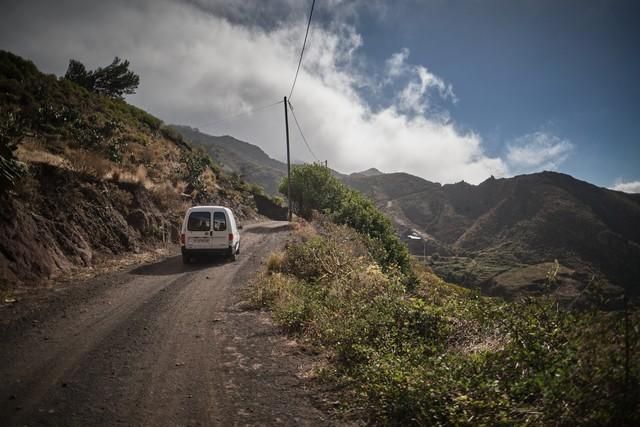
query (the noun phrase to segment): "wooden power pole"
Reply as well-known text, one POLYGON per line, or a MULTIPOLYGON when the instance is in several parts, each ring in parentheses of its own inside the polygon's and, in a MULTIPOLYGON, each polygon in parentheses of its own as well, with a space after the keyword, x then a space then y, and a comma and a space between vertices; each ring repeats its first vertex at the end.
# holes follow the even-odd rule
POLYGON ((284 100, 285 126, 286 134, 287 161, 287 179, 288 205, 288 221, 291 222, 292 220, 292 212, 291 189, 291 185, 290 162, 290 149, 289 138, 288 115, 287 98, 285 95, 284 100))

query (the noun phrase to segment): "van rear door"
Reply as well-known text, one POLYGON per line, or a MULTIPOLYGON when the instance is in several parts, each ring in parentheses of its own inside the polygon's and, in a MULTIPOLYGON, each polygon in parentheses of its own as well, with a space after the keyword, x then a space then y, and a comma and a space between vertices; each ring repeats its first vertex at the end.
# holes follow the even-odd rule
POLYGON ((193 211, 189 213, 185 235, 185 247, 188 249, 207 249, 211 247, 212 219, 211 211, 193 211))
POLYGON ((226 214, 225 210, 217 210, 213 212, 213 227, 211 235, 211 244, 213 249, 225 249, 229 247, 229 239, 228 237, 231 232, 231 225, 226 214))

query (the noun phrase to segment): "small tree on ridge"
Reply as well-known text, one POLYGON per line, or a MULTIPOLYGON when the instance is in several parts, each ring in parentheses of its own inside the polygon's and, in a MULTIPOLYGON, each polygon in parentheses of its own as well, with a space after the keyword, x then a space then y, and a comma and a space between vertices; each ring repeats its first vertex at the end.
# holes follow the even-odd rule
POLYGON ((72 81, 82 86, 91 91, 114 98, 121 99, 127 94, 134 94, 139 84, 139 76, 128 69, 130 64, 128 60, 121 61, 119 57, 115 57, 111 64, 103 68, 100 67, 93 71, 88 71, 82 63, 73 59, 70 60, 68 68, 64 78, 72 81))

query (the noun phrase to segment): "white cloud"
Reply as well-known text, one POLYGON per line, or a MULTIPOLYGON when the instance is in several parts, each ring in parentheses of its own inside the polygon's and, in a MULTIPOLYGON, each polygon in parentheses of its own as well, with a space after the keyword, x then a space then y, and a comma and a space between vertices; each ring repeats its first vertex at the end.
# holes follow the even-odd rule
MULTIPOLYGON (((273 157, 284 159, 284 131, 282 105, 209 126, 222 118, 279 100, 289 92, 307 22, 299 17, 305 12, 296 10, 296 20, 285 25, 272 22, 263 25, 254 17, 262 13, 261 6, 232 8, 230 17, 201 1, 195 6, 191 3, 162 0, 152 2, 65 2, 54 4, 27 0, 13 3, 0 18, 0 47, 30 58, 46 72, 64 73, 69 58, 79 59, 91 68, 109 63, 115 55, 131 60, 131 68, 141 76, 140 89, 129 100, 170 123, 189 124, 214 135, 229 134, 260 146, 273 157)), ((304 61, 292 100, 306 136, 319 158, 328 160, 331 167, 343 172, 353 172, 373 167, 387 171, 404 171, 438 182, 480 182, 490 175, 503 176, 509 171, 503 159, 486 155, 480 136, 472 132, 459 130, 454 123, 430 112, 430 97, 432 93, 455 102, 453 88, 422 65, 407 65, 408 50, 402 50, 388 61, 388 75, 409 80, 390 105, 374 111, 357 91, 368 75, 358 66, 362 37, 351 24, 343 22, 324 27, 318 24, 312 26, 304 61)), ((313 161, 296 130, 292 128, 292 158, 313 161)), ((515 145, 509 161, 527 165, 527 159, 515 145)), ((291 0, 281 0, 284 6, 291 0)))
POLYGON ((640 193, 640 181, 626 181, 618 180, 611 188, 611 189, 628 193, 640 193))
POLYGON ((407 62, 410 52, 408 48, 403 48, 398 52, 392 54, 385 62, 386 76, 385 83, 390 84, 397 82, 404 77, 410 77, 404 88, 397 93, 395 100, 399 109, 404 112, 424 115, 426 112, 433 113, 430 109, 430 92, 435 91, 440 98, 456 103, 457 99, 450 84, 447 85, 442 79, 429 71, 426 67, 419 65, 412 65, 407 62))
POLYGON ((517 139, 507 146, 507 164, 511 173, 529 173, 544 170, 554 170, 567 159, 574 147, 572 143, 549 133, 543 132, 537 132, 525 135, 517 139))
POLYGON ((435 89, 441 98, 445 99, 449 98, 455 102, 456 98, 451 85, 446 85, 442 79, 429 72, 424 66, 415 66, 412 71, 417 75, 417 79, 410 81, 398 95, 397 99, 399 108, 404 111, 420 114, 424 114, 429 110, 430 102, 428 91, 435 89))
POLYGON ((385 62, 388 76, 392 78, 398 77, 406 72, 408 67, 407 66, 406 61, 409 55, 409 49, 404 48, 400 51, 395 53, 390 56, 385 62))

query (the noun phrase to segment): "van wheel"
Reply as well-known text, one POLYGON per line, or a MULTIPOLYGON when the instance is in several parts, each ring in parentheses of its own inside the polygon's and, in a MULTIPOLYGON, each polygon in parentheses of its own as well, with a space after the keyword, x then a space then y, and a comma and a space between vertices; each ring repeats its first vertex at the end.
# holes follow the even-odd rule
POLYGON ((186 254, 182 254, 182 260, 183 264, 187 265, 190 264, 190 256, 186 254))
POLYGON ((229 261, 233 262, 236 261, 237 257, 237 252, 232 249, 230 249, 228 255, 228 257, 229 261))

